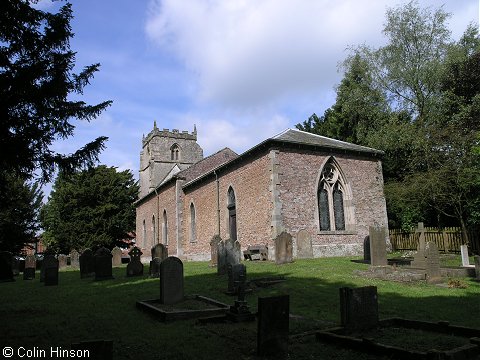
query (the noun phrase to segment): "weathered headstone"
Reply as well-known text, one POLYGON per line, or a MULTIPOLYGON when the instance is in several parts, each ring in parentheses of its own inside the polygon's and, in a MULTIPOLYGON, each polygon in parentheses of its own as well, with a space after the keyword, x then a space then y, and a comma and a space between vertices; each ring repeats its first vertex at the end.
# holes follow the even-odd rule
POLYGON ((31 254, 26 256, 25 261, 25 266, 23 276, 24 280, 33 280, 35 277, 36 263, 36 259, 34 255, 31 254))
POLYGON ((363 259, 365 263, 371 263, 370 244, 370 238, 368 235, 364 238, 363 245, 363 259))
MULTIPOLYGON (((247 322, 255 320, 255 315, 251 312, 245 299, 245 294, 246 280, 245 275, 241 274, 238 279, 233 286, 237 289, 238 297, 234 302, 234 306, 230 306, 229 310, 226 314, 228 320, 235 322, 247 322)), ((235 266, 241 266, 239 264, 235 266)))
POLYGON ((386 241, 386 231, 385 227, 379 226, 369 226, 370 250, 370 258, 371 262, 370 262, 372 266, 387 266, 386 241))
POLYGON ((58 281, 59 275, 58 277, 59 267, 59 262, 57 258, 56 259, 54 255, 48 254, 49 255, 45 255, 43 262, 44 272, 44 280, 45 286, 54 286, 58 285, 58 281))
POLYGON ((94 256, 92 250, 88 248, 83 251, 82 256, 81 254, 79 258, 80 264, 80 272, 81 278, 85 278, 92 277, 95 275, 95 267, 94 256))
POLYGON ((134 246, 129 252, 130 257, 130 261, 127 265, 127 276, 139 276, 143 275, 143 265, 141 261, 141 256, 143 253, 138 247, 134 246))
POLYGON ((474 256, 475 267, 476 279, 480 281, 480 256, 474 256))
POLYGON ((112 258, 112 266, 116 267, 121 265, 122 263, 122 250, 118 247, 114 247, 111 252, 112 258))
POLYGON ((210 242, 211 256, 210 262, 210 266, 216 266, 218 261, 218 245, 222 240, 220 236, 218 235, 214 235, 216 236, 213 236, 210 242))
POLYGON ((297 257, 301 259, 306 258, 313 258, 312 240, 310 235, 308 231, 304 230, 300 230, 297 235, 297 257))
POLYGON ((286 357, 288 350, 289 320, 289 295, 282 295, 284 296, 268 297, 266 298, 258 297, 258 313, 257 336, 257 354, 260 356, 275 356, 275 358, 281 358, 286 357))
POLYGON ((281 264, 288 263, 293 261, 293 257, 292 236, 284 231, 276 237, 275 242, 275 264, 281 264))
POLYGON ((439 257, 439 253, 437 245, 433 242, 428 242, 425 247, 426 275, 426 281, 433 283, 441 281, 440 261, 439 257))
POLYGON ((418 223, 418 227, 416 231, 419 235, 419 241, 417 249, 417 251, 414 255, 414 259, 411 264, 412 267, 421 268, 421 269, 425 269, 426 264, 425 259, 425 232, 423 223, 418 223))
POLYGON ((1 251, 0 254, 0 282, 7 282, 14 281, 13 275, 12 264, 13 256, 11 252, 5 251, 1 251))
POLYGON ((151 255, 152 259, 150 262, 149 275, 152 277, 159 277, 160 269, 160 263, 165 259, 168 257, 168 250, 166 246, 160 243, 155 245, 155 246, 151 248, 151 255))
POLYGON ((246 266, 243 264, 236 264, 228 267, 228 288, 227 292, 230 294, 237 294, 238 292, 238 284, 241 279, 246 282, 246 266))
POLYGON ((160 304, 174 304, 180 302, 184 299, 184 288, 183 267, 183 263, 178 257, 170 256, 161 262, 160 267, 160 304))
POLYGON ((79 259, 79 254, 77 250, 73 249, 70 253, 70 261, 71 267, 76 269, 79 268, 80 264, 79 259))
POLYGON ((225 261, 226 269, 228 269, 228 266, 232 266, 236 264, 239 264, 241 260, 241 246, 239 241, 237 240, 227 239, 225 242, 225 261))
POLYGON ((57 258, 58 260, 59 265, 59 269, 65 269, 67 266, 67 256, 63 254, 59 254, 57 258))
POLYGON ((466 245, 461 245, 460 248, 461 252, 462 264, 463 267, 470 267, 468 251, 468 246, 466 245))
POLYGON ((379 321, 378 310, 378 305, 377 288, 374 286, 366 286, 368 287, 352 288, 346 287, 340 288, 341 325, 348 331, 363 330, 373 328, 377 326, 379 321))
POLYGON ((110 250, 104 247, 102 247, 96 251, 94 256, 95 272, 95 281, 113 279, 112 270, 112 255, 110 250))
POLYGON ((220 275, 224 275, 227 271, 226 258, 226 254, 225 241, 221 240, 218 244, 217 251, 217 274, 220 275))

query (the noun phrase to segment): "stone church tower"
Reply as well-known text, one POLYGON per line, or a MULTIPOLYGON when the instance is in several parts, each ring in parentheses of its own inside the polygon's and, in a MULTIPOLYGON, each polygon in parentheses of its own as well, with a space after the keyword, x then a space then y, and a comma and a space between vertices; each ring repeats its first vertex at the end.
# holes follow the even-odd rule
POLYGON ((169 179, 174 175, 182 170, 203 159, 203 151, 197 142, 197 133, 196 126, 191 134, 187 131, 180 132, 176 128, 171 131, 167 129, 159 130, 154 121, 154 128, 147 136, 142 138, 142 150, 140 153, 140 169, 139 173, 140 187, 139 199, 143 197, 153 190, 163 182, 169 179))

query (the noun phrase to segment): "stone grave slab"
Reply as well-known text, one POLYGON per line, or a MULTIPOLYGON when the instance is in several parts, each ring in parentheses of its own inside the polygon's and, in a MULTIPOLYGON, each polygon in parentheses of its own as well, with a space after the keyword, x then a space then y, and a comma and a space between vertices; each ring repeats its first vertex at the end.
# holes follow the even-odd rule
POLYGON ((110 250, 104 247, 102 247, 96 251, 94 256, 95 272, 95 281, 99 281, 104 280, 113 279, 112 270, 112 255, 110 250))
POLYGON ((470 267, 469 257, 468 250, 468 246, 466 245, 461 245, 460 248, 461 252, 462 264, 463 267, 470 267))
POLYGON ((59 263, 59 269, 65 269, 67 266, 67 256, 64 254, 59 254, 57 258, 59 263))
POLYGON ((87 248, 83 251, 82 256, 81 254, 79 258, 80 268, 80 274, 81 278, 85 278, 92 277, 95 275, 95 267, 94 254, 93 254, 92 250, 87 248))
POLYGON ((433 242, 428 242, 425 247, 426 277, 427 282, 434 283, 441 282, 441 275, 440 266, 439 251, 437 245, 433 242))
POLYGON ((227 270, 226 259, 226 254, 225 241, 221 240, 218 244, 217 255, 217 273, 218 275, 222 275, 226 274, 227 270))
POLYGON ((297 235, 297 257, 301 259, 312 258, 313 258, 313 254, 312 241, 311 237, 308 231, 304 230, 300 230, 297 235))
POLYGON ((370 251, 370 264, 373 266, 387 266, 386 238, 386 228, 379 226, 369 226, 370 251))
POLYGON ((238 292, 238 284, 242 278, 244 283, 246 280, 246 266, 243 264, 236 264, 232 266, 229 266, 228 271, 228 288, 227 293, 230 294, 237 294, 238 292))
POLYGON ((79 256, 80 256, 78 251, 74 249, 70 252, 70 264, 72 268, 78 269, 80 265, 79 256))
POLYGON ((220 236, 218 235, 214 235, 216 236, 213 236, 210 242, 211 255, 210 262, 210 266, 217 266, 218 256, 218 245, 222 240, 220 236))
POLYGON ((377 288, 374 286, 369 286, 365 287, 355 288, 344 287, 339 289, 340 295, 341 325, 348 331, 364 330, 376 327, 379 321, 377 288))
POLYGON ((23 275, 24 280, 33 280, 35 277, 36 263, 36 259, 34 255, 27 255, 25 259, 25 267, 23 275))
POLYGON ((184 300, 184 288, 183 265, 182 261, 178 258, 171 255, 161 262, 160 267, 160 304, 174 304, 184 300))
POLYGON ((228 270, 228 266, 232 266, 240 263, 242 255, 241 252, 241 246, 239 241, 237 240, 227 239, 225 242, 225 262, 226 270, 228 270))
POLYGON ((5 251, 1 251, 0 254, 0 282, 9 282, 14 281, 12 266, 13 256, 11 252, 5 251))
POLYGON ((117 247, 114 247, 111 252, 112 258, 112 266, 117 267, 121 265, 122 263, 122 252, 121 248, 117 247))
POLYGON ((414 259, 411 264, 412 267, 421 268, 421 269, 425 269, 426 265, 425 258, 425 233, 423 223, 418 223, 418 227, 416 231, 417 234, 418 232, 419 239, 418 248, 417 246, 417 251, 414 255, 414 259))
POLYGON ((293 262, 293 254, 292 237, 288 232, 283 231, 282 233, 278 235, 275 239, 275 264, 282 264, 286 263, 293 262))
POLYGON ((365 263, 371 263, 370 244, 370 238, 368 235, 364 238, 363 245, 363 259, 365 263))
POLYGON ((288 348, 289 322, 289 295, 269 297, 258 297, 258 312, 257 335, 257 354, 260 356, 274 356, 277 358, 283 358, 287 356, 288 348))
POLYGON ((479 280, 480 282, 480 256, 475 256, 474 258, 475 266, 476 280, 479 280))
POLYGON ((58 277, 59 269, 59 262, 57 258, 56 259, 54 255, 46 255, 44 258, 43 262, 44 272, 44 282, 45 286, 54 286, 58 285, 58 281, 59 275, 58 277))
POLYGON ((142 276, 143 274, 143 265, 141 261, 141 257, 143 253, 138 247, 134 246, 129 252, 130 260, 128 264, 127 265, 127 275, 128 277, 133 276, 142 276))
POLYGON ((21 264, 19 259, 17 256, 13 256, 12 259, 12 271, 14 276, 18 276, 20 274, 21 264))
POLYGON ((165 259, 168 257, 168 250, 166 246, 160 243, 155 245, 155 246, 151 248, 151 258, 149 272, 150 277, 159 277, 160 269, 160 263, 165 259))

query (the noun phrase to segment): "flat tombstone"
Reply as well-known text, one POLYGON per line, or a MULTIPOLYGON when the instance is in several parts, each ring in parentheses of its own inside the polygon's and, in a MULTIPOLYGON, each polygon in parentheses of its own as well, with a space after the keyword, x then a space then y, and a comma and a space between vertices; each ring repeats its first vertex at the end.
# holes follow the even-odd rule
POLYGON ((127 265, 127 276, 142 276, 143 274, 143 265, 141 261, 141 256, 143 253, 138 247, 134 246, 129 252, 130 257, 130 261, 127 265))
POLYGON ((43 262, 44 272, 44 280, 45 286, 54 286, 58 285, 58 281, 59 263, 58 259, 56 259, 54 255, 46 255, 44 258, 43 262))
POLYGON ((112 266, 114 266, 116 267, 121 265, 122 261, 122 250, 118 247, 114 247, 111 252, 112 258, 112 266))
POLYGON ((72 268, 79 268, 80 264, 79 259, 79 255, 78 251, 74 249, 70 253, 70 263, 72 268))
POLYGON ((215 235, 216 236, 213 236, 211 242, 210 240, 211 257, 210 262, 210 266, 216 266, 218 261, 218 245, 222 240, 220 236, 219 235, 215 235))
POLYGON ((225 241, 221 240, 218 244, 217 259, 217 274, 219 275, 223 275, 227 272, 226 257, 226 250, 225 241))
POLYGON ((266 298, 258 297, 258 313, 257 336, 257 354, 260 356, 274 356, 277 358, 283 358, 287 356, 288 348, 289 322, 289 295, 282 295, 284 296, 268 297, 266 298))
POLYGON ((313 253, 311 236, 310 235, 307 230, 300 230, 297 235, 297 257, 301 259, 308 258, 313 258, 313 253))
POLYGON ((440 262, 439 257, 439 253, 437 245, 433 242, 427 242, 425 249, 426 273, 426 277, 428 282, 437 282, 441 280, 440 262))
POLYGON ((61 255, 58 255, 59 269, 65 269, 67 266, 67 256, 63 254, 59 254, 61 255))
POLYGON ((293 261, 293 256, 292 249, 293 251, 292 242, 292 236, 284 230, 281 234, 276 237, 275 242, 275 260, 276 264, 288 263, 293 261))
POLYGON ((461 245, 460 248, 461 252, 462 264, 463 267, 468 267, 470 266, 469 259, 468 250, 468 246, 466 245, 461 245))
POLYGON ((14 281, 13 274, 12 266, 13 256, 11 252, 3 251, 1 252, 0 253, 0 282, 7 282, 14 281))
POLYGON ((370 262, 372 266, 387 266, 386 239, 386 231, 385 227, 375 226, 369 227, 370 249, 370 257, 371 262, 370 262))
POLYGON ((109 249, 102 247, 96 251, 94 258, 95 270, 95 281, 102 280, 113 279, 112 272, 112 255, 109 249))
POLYGON ((475 264, 476 280, 480 280, 480 256, 475 256, 474 259, 475 264))
POLYGON ((234 265, 229 267, 228 270, 228 292, 231 293, 236 294, 238 289, 237 290, 238 285, 235 284, 237 284, 241 281, 245 282, 246 278, 246 266, 243 264, 236 264, 234 265))
POLYGON ((364 252, 363 259, 365 263, 371 263, 370 244, 370 238, 368 235, 364 238, 363 245, 363 250, 364 252))
POLYGON ((24 280, 32 280, 35 278, 36 260, 35 256, 33 255, 27 255, 25 261, 25 265, 24 274, 23 276, 24 280))
POLYGON ((378 310, 378 305, 377 288, 374 286, 366 286, 368 287, 352 288, 345 287, 340 289, 341 324, 348 331, 363 330, 373 328, 377 326, 379 321, 378 310))
POLYGON ((184 288, 183 267, 183 263, 178 257, 170 256, 161 262, 160 267, 160 304, 174 304, 180 302, 184 299, 184 288))
POLYGON ((82 256, 81 254, 79 258, 80 264, 80 272, 81 278, 85 278, 92 277, 95 275, 95 267, 94 256, 92 250, 88 248, 83 251, 82 256))

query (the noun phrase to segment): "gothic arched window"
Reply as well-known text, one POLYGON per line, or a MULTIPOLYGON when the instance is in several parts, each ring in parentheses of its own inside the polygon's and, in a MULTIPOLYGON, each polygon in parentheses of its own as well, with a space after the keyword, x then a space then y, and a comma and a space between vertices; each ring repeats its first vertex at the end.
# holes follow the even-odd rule
POLYGON ((180 149, 178 145, 177 144, 173 144, 171 148, 171 160, 176 161, 180 159, 180 149))
POLYGON ((152 215, 152 247, 156 242, 156 237, 157 239, 156 232, 156 228, 155 215, 152 215))
POLYGON ((143 248, 146 248, 147 246, 146 228, 145 218, 142 223, 142 236, 143 244, 143 248))
POLYGON ((345 195, 345 182, 337 166, 333 161, 329 161, 325 165, 321 173, 317 196, 319 217, 319 223, 320 231, 326 231, 345 230, 346 228, 344 203, 345 195))
POLYGON ((168 245, 168 226, 167 215, 166 210, 164 210, 163 215, 162 233, 162 237, 163 243, 164 245, 168 245))
POLYGON ((236 202, 234 190, 231 186, 228 190, 227 197, 227 204, 229 224, 229 229, 230 239, 235 240, 237 239, 237 232, 236 211, 236 202))
POLYGON ((195 242, 196 240, 196 220, 195 207, 193 203, 191 203, 190 208, 190 240, 191 242, 195 242))

